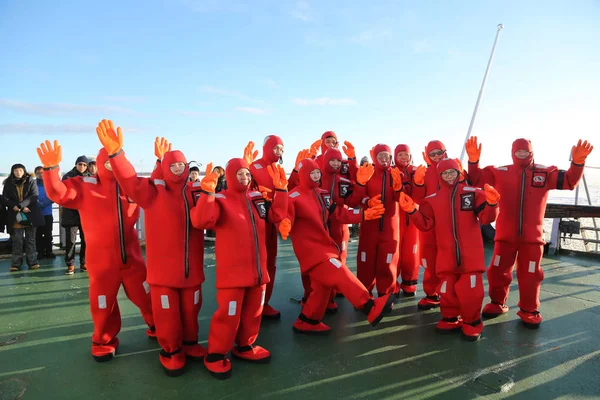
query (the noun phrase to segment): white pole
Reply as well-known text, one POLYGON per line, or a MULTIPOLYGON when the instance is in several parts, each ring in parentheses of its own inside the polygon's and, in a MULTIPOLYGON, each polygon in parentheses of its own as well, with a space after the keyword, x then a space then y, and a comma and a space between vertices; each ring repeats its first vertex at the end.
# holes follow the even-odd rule
MULTIPOLYGON (((498 38, 500 33, 503 28, 503 24, 499 24, 497 27, 497 31, 490 56, 481 86, 476 103, 472 116, 466 137, 465 142, 469 139, 472 130, 484 89, 485 85, 488 75, 493 59, 498 38)), ((461 163, 462 163, 466 150, 464 145, 463 145, 460 158, 461 163)))

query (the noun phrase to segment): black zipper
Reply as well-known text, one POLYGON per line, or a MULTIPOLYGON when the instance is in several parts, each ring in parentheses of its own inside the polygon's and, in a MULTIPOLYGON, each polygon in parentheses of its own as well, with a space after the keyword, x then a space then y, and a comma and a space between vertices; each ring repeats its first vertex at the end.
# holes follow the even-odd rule
POLYGON ((458 236, 457 231, 457 226, 455 206, 455 196, 458 185, 456 183, 453 189, 451 198, 452 216, 453 232, 455 243, 456 255, 457 265, 460 266, 460 252, 458 236))
POLYGON ((189 275, 189 243, 190 223, 190 219, 189 212, 190 214, 189 206, 186 194, 187 184, 184 184, 182 192, 183 197, 184 201, 185 213, 185 219, 186 217, 185 226, 186 230, 185 235, 185 277, 187 278, 189 275))
MULTIPOLYGON (((386 188, 386 184, 387 174, 385 169, 383 172, 382 188, 381 199, 381 200, 383 204, 385 204, 386 188)), ((383 231, 384 224, 384 220, 383 215, 380 219, 379 224, 379 231, 383 231)))
POLYGON ((521 191, 520 198, 519 220, 519 235, 522 236, 523 215, 524 195, 525 185, 526 171, 525 169, 522 173, 521 191))
POLYGON ((125 237, 123 220, 122 213, 122 205, 120 199, 120 188, 118 184, 116 184, 116 195, 117 205, 118 219, 119 229, 120 241, 121 259, 123 264, 126 264, 127 260, 127 257, 125 243, 125 237))
POLYGON ((327 214, 326 216, 327 209, 326 205, 321 197, 321 196, 317 190, 315 189, 314 191, 318 199, 321 206, 322 212, 322 218, 325 230, 328 231, 327 220, 327 214))
POLYGON ((260 260, 259 247, 258 236, 256 227, 256 223, 250 202, 247 197, 244 197, 246 201, 248 210, 250 215, 251 224, 253 229, 255 246, 255 251, 257 264, 258 280, 258 285, 262 285, 262 274, 260 260))

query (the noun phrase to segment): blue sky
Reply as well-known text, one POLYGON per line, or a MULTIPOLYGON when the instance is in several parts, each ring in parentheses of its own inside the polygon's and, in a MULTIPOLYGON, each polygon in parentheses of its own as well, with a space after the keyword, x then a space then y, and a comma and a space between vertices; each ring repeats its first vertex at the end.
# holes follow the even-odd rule
POLYGON ((510 163, 510 143, 519 136, 532 139, 538 162, 568 167, 569 148, 581 136, 598 145, 588 164, 600 166, 600 50, 600 1, 387 1, 179 0, 83 1, 7 0, 0 2, 0 34, 3 52, 0 67, 0 171, 6 172, 14 162, 22 162, 31 168, 39 164, 35 149, 42 139, 58 139, 63 147, 63 170, 70 168, 79 154, 95 155, 100 147, 94 128, 98 121, 108 117, 124 128, 127 157, 141 170, 152 169, 154 136, 165 136, 191 160, 224 164, 229 158, 239 156, 249 139, 261 146, 265 135, 280 134, 286 145, 285 167, 291 171, 296 154, 328 130, 336 131, 340 139, 352 141, 362 157, 375 143, 410 144, 419 163, 421 150, 431 138, 444 141, 451 156, 459 156, 498 24, 504 24, 474 131, 483 143, 483 163, 510 163))

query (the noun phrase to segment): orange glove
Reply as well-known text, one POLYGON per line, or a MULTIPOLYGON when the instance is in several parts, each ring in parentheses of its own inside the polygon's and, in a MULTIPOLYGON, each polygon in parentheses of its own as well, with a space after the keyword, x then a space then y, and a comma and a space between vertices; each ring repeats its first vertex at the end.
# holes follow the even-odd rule
POLYGON ((253 151, 254 147, 254 142, 250 141, 245 148, 244 151, 243 159, 247 162, 248 165, 251 165, 257 157, 259 152, 257 151, 259 150, 253 151))
POLYGON ((267 165, 267 171, 271 178, 273 182, 275 189, 283 190, 287 190, 287 185, 288 183, 286 175, 283 167, 277 163, 273 163, 272 165, 267 165))
POLYGON ((272 191, 272 190, 266 187, 260 185, 259 184, 258 189, 264 199, 270 202, 273 200, 271 195, 272 191))
POLYGON ((486 202, 490 205, 497 205, 500 198, 500 195, 496 189, 488 184, 484 184, 484 190, 486 197, 486 202))
POLYGON ((459 182, 462 182, 466 180, 466 176, 461 162, 459 158, 457 158, 453 160, 457 163, 459 171, 459 182))
POLYGON ((312 158, 309 151, 310 150, 304 149, 300 151, 297 156, 294 169, 296 171, 298 171, 299 166, 300 162, 304 159, 312 158))
POLYGON ((103 146, 110 156, 116 154, 122 149, 123 145, 123 135, 120 127, 119 126, 115 132, 113 121, 109 120, 102 120, 98 125, 96 129, 97 134, 99 139, 103 146))
POLYGON ((310 158, 315 158, 317 155, 321 146, 322 141, 320 139, 316 141, 310 146, 310 158))
POLYGON ((207 165, 205 175, 201 182, 201 189, 209 193, 215 193, 216 188, 219 176, 218 172, 213 172, 213 164, 212 162, 207 165))
POLYGON ((382 205, 381 196, 381 194, 377 194, 379 195, 373 197, 368 200, 368 207, 374 207, 378 205, 382 205))
POLYGON ((465 144, 465 149, 467 153, 469 162, 474 163, 478 162, 480 159, 480 157, 482 146, 480 143, 478 146, 477 137, 473 136, 469 138, 465 144))
POLYGON ((412 214, 416 209, 415 203, 411 197, 402 192, 400 196, 399 202, 401 209, 407 213, 412 214))
POLYGON ((370 207, 364 211, 363 216, 365 221, 370 220, 378 219, 381 218, 385 211, 385 208, 381 205, 375 205, 377 206, 370 207))
POLYGON ((356 157, 355 148, 350 142, 346 141, 344 141, 344 146, 341 147, 348 158, 354 158, 356 157))
POLYGON ((363 165, 358 168, 357 175, 357 182, 361 185, 365 185, 373 175, 374 173, 374 166, 371 164, 366 164, 368 165, 363 165))
POLYGON ((593 150, 593 146, 589 143, 580 139, 577 144, 577 145, 572 148, 572 159, 573 163, 578 164, 584 164, 587 157, 591 152, 593 150))
POLYGON ((57 140, 54 141, 54 148, 52 148, 52 145, 49 140, 47 140, 39 145, 41 146, 37 148, 37 152, 40 159, 44 168, 57 167, 62 160, 62 148, 59 144, 57 140))
POLYGON ((399 169, 395 168, 392 168, 391 175, 392 175, 393 189, 395 191, 401 191, 403 186, 402 178, 402 174, 399 169))
POLYGON ((427 172, 427 167, 420 165, 416 168, 414 175, 413 180, 415 184, 419 186, 423 186, 424 185, 426 170, 427 172))
POLYGON ((161 161, 165 153, 172 150, 172 144, 167 141, 164 137, 156 137, 154 146, 155 150, 155 156, 161 161))
POLYGON ((432 165, 432 163, 427 153, 427 147, 425 147, 425 149, 423 153, 422 154, 424 160, 428 166, 432 165))
POLYGON ((283 240, 287 240, 288 237, 292 227, 291 220, 290 222, 289 218, 285 218, 280 222, 279 227, 279 231, 281 235, 283 240))

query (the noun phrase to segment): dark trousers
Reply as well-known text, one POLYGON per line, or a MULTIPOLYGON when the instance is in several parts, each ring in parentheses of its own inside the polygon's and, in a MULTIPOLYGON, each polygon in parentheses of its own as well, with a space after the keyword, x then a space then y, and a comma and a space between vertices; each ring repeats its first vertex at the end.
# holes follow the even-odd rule
POLYGON ((38 254, 41 257, 53 254, 53 215, 45 215, 45 226, 37 227, 36 232, 36 246, 38 254))
POLYGON ((30 227, 14 228, 10 236, 12 243, 12 266, 20 268, 23 261, 23 246, 25 246, 25 255, 28 266, 33 266, 38 263, 37 259, 35 239, 36 233, 36 227, 28 226, 30 227))
POLYGON ((66 233, 66 243, 65 262, 67 266, 74 266, 75 262, 74 260, 75 256, 76 249, 77 233, 79 230, 80 240, 80 254, 79 252, 80 266, 85 264, 85 257, 86 247, 84 233, 81 226, 75 226, 71 227, 65 227, 66 233))

